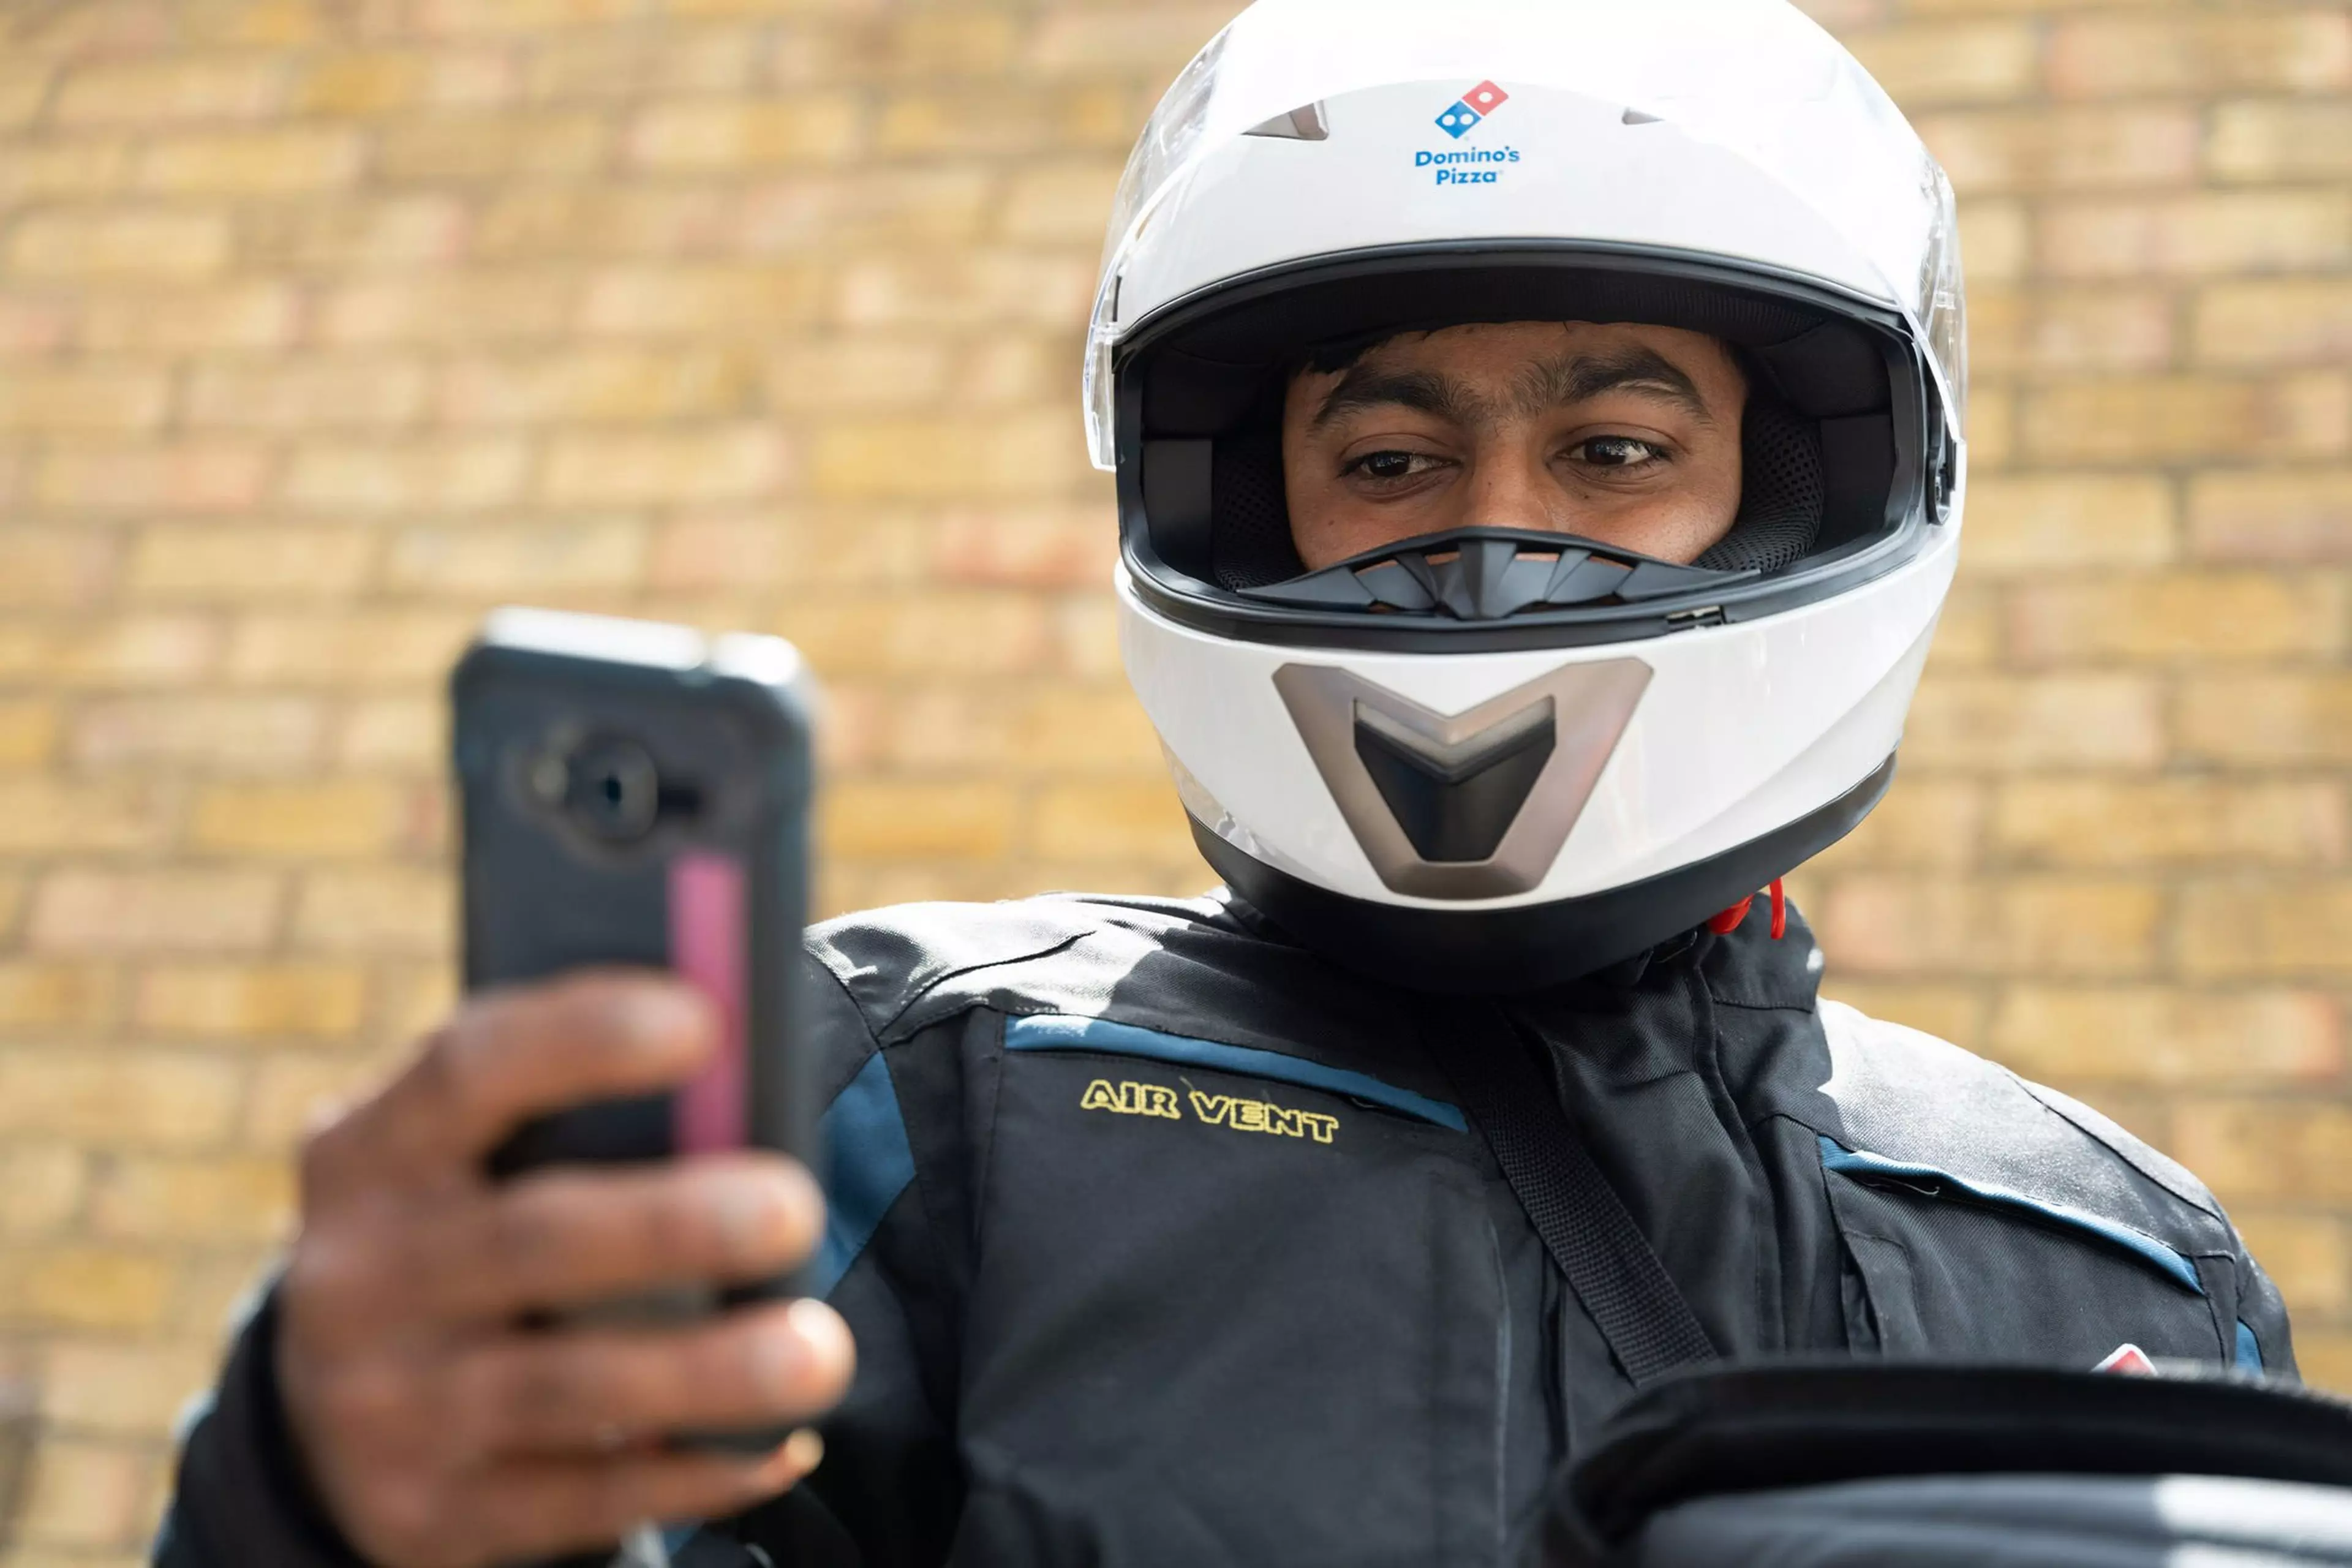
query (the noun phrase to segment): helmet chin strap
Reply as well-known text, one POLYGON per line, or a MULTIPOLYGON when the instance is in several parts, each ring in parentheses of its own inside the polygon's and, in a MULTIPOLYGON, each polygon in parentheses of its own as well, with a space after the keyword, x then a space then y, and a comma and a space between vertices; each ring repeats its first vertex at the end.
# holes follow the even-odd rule
MULTIPOLYGON (((1754 901, 1753 894, 1710 918, 1706 923, 1710 931, 1718 935, 1727 935, 1738 929, 1749 912, 1754 901)), ((1776 878, 1769 886, 1770 918, 1769 934, 1775 942, 1785 937, 1787 926, 1787 909, 1783 879, 1776 878)))

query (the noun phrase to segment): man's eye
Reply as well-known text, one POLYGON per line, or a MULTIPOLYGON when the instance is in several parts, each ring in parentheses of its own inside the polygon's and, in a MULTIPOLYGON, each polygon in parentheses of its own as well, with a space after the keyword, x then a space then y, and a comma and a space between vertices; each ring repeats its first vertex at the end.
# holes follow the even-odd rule
POLYGON ((1572 454, 1591 466, 1602 468, 1628 468, 1664 458, 1664 453, 1654 444, 1634 437, 1606 436, 1590 438, 1572 448, 1572 454))
POLYGON ((1370 453, 1349 463, 1345 471, 1361 475, 1376 480, 1393 481, 1413 478, 1438 466, 1442 460, 1423 454, 1399 450, 1388 450, 1370 453))

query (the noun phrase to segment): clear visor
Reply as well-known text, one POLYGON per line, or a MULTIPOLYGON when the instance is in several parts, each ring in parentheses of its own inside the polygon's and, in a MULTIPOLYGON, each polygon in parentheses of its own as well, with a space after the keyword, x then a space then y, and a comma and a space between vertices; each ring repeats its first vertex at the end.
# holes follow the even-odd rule
POLYGON ((1796 9, 1771 0, 1454 0, 1440 20, 1421 0, 1261 0, 1212 40, 1166 92, 1132 153, 1112 206, 1086 367, 1086 404, 1093 459, 1105 469, 1115 466, 1113 354, 1121 332, 1117 282, 1135 249, 1154 241, 1154 222, 1205 157, 1252 129, 1297 109, 1364 89, 1419 79, 1496 79, 1579 92, 1658 118, 1745 158, 1869 261, 1931 358, 1951 433, 1960 434, 1967 390, 1964 292, 1954 199, 1948 180, 1890 99, 1840 44, 1796 9))

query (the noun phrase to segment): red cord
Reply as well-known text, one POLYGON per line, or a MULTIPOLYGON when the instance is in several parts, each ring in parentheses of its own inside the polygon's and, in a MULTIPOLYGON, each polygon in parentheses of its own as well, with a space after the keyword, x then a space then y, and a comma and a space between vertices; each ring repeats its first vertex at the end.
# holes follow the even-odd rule
MULTIPOLYGON (((1706 922, 1707 928, 1717 935, 1728 935, 1739 927, 1751 910, 1756 896, 1751 895, 1710 918, 1706 922)), ((1774 941, 1781 940, 1787 931, 1787 902, 1782 879, 1775 879, 1768 889, 1770 904, 1770 935, 1774 941)))

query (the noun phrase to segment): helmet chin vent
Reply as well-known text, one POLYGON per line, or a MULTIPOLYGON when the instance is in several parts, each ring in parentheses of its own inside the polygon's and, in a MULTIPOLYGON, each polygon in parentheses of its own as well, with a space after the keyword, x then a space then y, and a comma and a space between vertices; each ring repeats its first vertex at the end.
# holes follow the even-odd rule
POLYGON ((1460 621, 1496 621, 1527 611, 1612 603, 1626 604, 1696 593, 1752 579, 1758 570, 1713 571, 1665 562, 1570 534, 1500 528, 1465 528, 1388 545, 1286 582, 1238 591, 1243 596, 1266 603, 1371 614, 1440 616, 1460 621))

